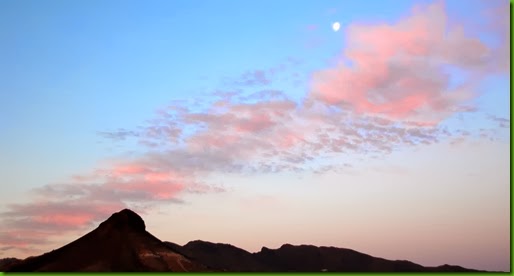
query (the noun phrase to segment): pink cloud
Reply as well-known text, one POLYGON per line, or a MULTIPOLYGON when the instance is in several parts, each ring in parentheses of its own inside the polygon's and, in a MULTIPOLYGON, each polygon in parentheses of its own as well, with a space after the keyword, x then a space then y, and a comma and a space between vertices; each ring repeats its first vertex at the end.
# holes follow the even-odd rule
POLYGON ((0 245, 1 251, 9 252, 10 257, 12 252, 16 251, 20 254, 41 254, 41 246, 47 246, 52 243, 51 239, 59 238, 69 233, 77 231, 88 231, 94 222, 98 222, 106 219, 114 212, 126 207, 120 202, 99 202, 94 199, 90 199, 80 198, 72 200, 66 200, 61 198, 57 200, 44 202, 36 201, 23 204, 16 204, 8 206, 9 211, 0 214, 3 228, 0 231, 0 245))
POLYGON ((81 227, 88 224, 93 219, 93 215, 88 213, 83 214, 77 213, 79 214, 56 214, 39 216, 34 218, 34 222, 46 224, 60 225, 67 226, 81 227))
POLYGON ((126 206, 120 202, 104 202, 104 204, 89 204, 95 203, 95 199, 77 198, 77 199, 67 200, 37 201, 25 204, 17 204, 9 205, 10 210, 1 214, 3 215, 5 224, 9 226, 32 225, 34 229, 50 231, 63 231, 85 226, 96 219, 100 219, 111 214, 115 210, 126 206))
POLYGON ((117 166, 112 169, 114 177, 121 179, 108 179, 103 184, 106 188, 115 190, 119 192, 119 197, 123 199, 123 194, 127 194, 128 199, 134 199, 130 194, 135 194, 148 200, 164 200, 177 198, 180 193, 184 190, 183 178, 178 173, 171 171, 162 171, 152 170, 139 164, 130 164, 117 166))
POLYGON ((125 161, 97 169, 88 174, 72 176, 71 183, 63 184, 51 184, 37 189, 33 192, 37 197, 31 202, 23 204, 15 204, 7 206, 9 210, 0 214, 5 228, 18 233, 17 238, 12 238, 10 232, 0 231, 0 246, 7 248, 19 248, 33 244, 40 244, 34 242, 31 237, 37 237, 41 244, 50 238, 74 231, 87 229, 97 222, 104 220, 111 214, 130 205, 133 209, 138 210, 141 206, 145 207, 140 211, 145 211, 148 207, 162 201, 179 203, 178 195, 186 190, 193 193, 216 192, 222 191, 218 187, 214 188, 182 176, 181 174, 170 169, 163 171, 161 167, 150 167, 143 162, 129 162, 125 161))
POLYGON ((180 183, 175 182, 171 181, 139 181, 123 183, 117 183, 108 186, 121 192, 125 192, 136 193, 140 195, 147 194, 150 199, 160 200, 171 199, 176 198, 179 193, 184 190, 184 186, 180 183))
POLYGON ((342 62, 335 67, 317 72, 313 75, 311 96, 328 104, 362 114, 375 115, 401 121, 405 120, 430 125, 437 123, 454 113, 461 105, 470 105, 469 101, 476 96, 474 90, 478 81, 484 74, 483 69, 488 67, 494 59, 494 51, 478 39, 465 35, 462 26, 449 24, 442 1, 430 5, 415 7, 410 16, 392 24, 365 25, 351 24, 346 33, 347 47, 340 58, 351 61, 353 65, 349 66, 342 62), (456 89, 450 89, 449 76, 443 71, 445 65, 453 65, 471 73, 472 78, 456 89))
POLYGON ((112 174, 116 176, 132 175, 136 175, 143 174, 149 171, 148 170, 148 169, 143 166, 135 164, 130 164, 126 165, 121 165, 117 166, 112 169, 112 174))

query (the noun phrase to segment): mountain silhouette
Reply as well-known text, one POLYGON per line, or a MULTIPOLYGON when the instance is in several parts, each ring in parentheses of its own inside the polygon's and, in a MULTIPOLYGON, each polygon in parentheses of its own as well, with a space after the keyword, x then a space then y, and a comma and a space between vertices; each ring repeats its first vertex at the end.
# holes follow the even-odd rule
POLYGON ((36 257, 31 257, 8 266, 4 271, 46 271, 50 272, 71 271, 177 271, 209 271, 205 266, 193 262, 182 255, 172 250, 161 241, 146 231, 143 219, 131 210, 125 209, 114 214, 97 228, 84 236, 60 248, 36 257))
POLYGON ((276 250, 263 247, 258 253, 252 253, 228 244, 214 243, 198 240, 190 242, 183 246, 170 242, 163 242, 147 232, 143 219, 133 211, 125 209, 114 214, 92 231, 80 238, 60 248, 42 255, 21 260, 10 258, 0 260, 0 271, 13 272, 77 272, 81 271, 100 272, 128 272, 132 271, 159 272, 165 271, 184 272, 232 271, 245 272, 318 272, 322 271, 337 272, 463 272, 478 271, 457 266, 446 265, 435 267, 426 267, 407 261, 393 261, 375 257, 349 249, 330 247, 319 247, 311 245, 296 245, 285 244, 276 250))
POLYGON ((197 240, 182 246, 166 241, 167 246, 191 259, 204 264, 215 270, 222 271, 257 272, 318 272, 322 271, 331 272, 472 272, 476 270, 450 265, 444 265, 436 267, 425 267, 409 261, 401 260, 393 261, 375 257, 349 249, 330 247, 319 247, 311 245, 296 245, 285 244, 277 249, 271 249, 264 247, 258 253, 252 253, 228 244, 206 242, 197 240))

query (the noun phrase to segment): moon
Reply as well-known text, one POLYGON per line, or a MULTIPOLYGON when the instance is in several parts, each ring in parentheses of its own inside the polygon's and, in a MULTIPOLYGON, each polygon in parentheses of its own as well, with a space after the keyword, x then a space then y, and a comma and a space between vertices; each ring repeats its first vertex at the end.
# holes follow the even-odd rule
POLYGON ((337 32, 340 28, 340 24, 339 22, 335 22, 332 24, 332 28, 334 32, 337 32))

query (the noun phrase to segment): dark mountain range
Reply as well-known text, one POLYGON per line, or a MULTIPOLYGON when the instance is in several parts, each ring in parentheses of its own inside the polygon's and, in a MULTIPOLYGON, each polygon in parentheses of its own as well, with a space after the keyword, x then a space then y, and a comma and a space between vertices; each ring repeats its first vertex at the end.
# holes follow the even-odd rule
POLYGON ((212 271, 271 272, 316 272, 323 271, 356 272, 366 271, 371 272, 466 272, 477 271, 456 266, 445 265, 437 267, 426 267, 407 261, 394 261, 378 258, 348 249, 307 245, 297 246, 286 244, 277 249, 262 248, 260 252, 252 253, 228 244, 213 243, 202 241, 193 241, 181 246, 174 243, 161 241, 146 231, 144 221, 133 211, 126 209, 114 214, 97 228, 84 236, 60 248, 36 257, 30 257, 24 260, 19 260, 12 258, 0 260, 0 271, 14 272, 49 271, 55 272, 64 271, 99 271, 103 272, 120 271, 150 271, 203 272, 212 271))
POLYGON ((185 256, 218 271, 271 272, 318 272, 322 271, 331 272, 474 272, 478 270, 467 269, 459 266, 446 265, 435 267, 425 267, 405 260, 393 261, 375 257, 352 250, 333 247, 318 247, 310 245, 301 245, 297 246, 286 244, 277 249, 270 249, 263 247, 260 252, 252 253, 228 244, 214 243, 202 241, 192 241, 183 246, 168 242, 164 242, 167 246, 185 256))

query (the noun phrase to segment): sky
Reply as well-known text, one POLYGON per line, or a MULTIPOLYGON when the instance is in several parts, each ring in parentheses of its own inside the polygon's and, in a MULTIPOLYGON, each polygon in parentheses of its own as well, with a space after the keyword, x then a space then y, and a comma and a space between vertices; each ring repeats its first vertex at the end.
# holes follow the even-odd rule
POLYGON ((510 174, 509 5, 503 0, 391 1, 292 1, 109 0, 68 1, 4 0, 0 2, 0 179, 2 190, 0 194, 0 257, 27 257, 55 249, 89 232, 113 213, 127 207, 141 214, 150 232, 161 239, 181 244, 194 240, 229 243, 254 253, 264 247, 277 248, 286 243, 349 248, 381 258, 412 261, 427 266, 450 264, 485 270, 510 271, 510 174), (340 30, 331 29, 333 22, 340 22, 340 30))

